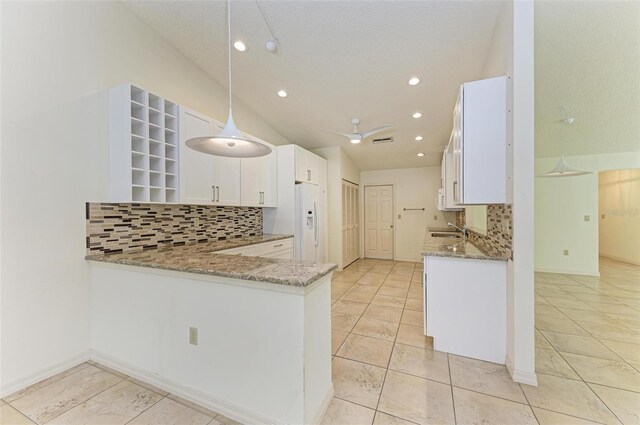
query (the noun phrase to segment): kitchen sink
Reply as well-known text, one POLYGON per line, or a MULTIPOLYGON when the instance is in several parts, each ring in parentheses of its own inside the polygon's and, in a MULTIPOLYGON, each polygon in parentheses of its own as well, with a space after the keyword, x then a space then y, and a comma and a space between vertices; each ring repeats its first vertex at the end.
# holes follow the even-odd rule
POLYGON ((453 238, 457 239, 461 237, 461 236, 455 233, 431 233, 431 237, 444 238, 453 238))

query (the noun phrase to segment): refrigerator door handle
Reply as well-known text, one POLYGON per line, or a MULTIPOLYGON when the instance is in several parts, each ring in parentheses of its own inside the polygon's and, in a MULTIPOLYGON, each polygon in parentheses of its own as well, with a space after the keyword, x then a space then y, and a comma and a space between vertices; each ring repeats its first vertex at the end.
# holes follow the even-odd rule
POLYGON ((314 212, 314 216, 315 220, 314 227, 314 246, 316 247, 318 246, 319 226, 319 219, 317 209, 317 205, 315 201, 313 206, 314 212))

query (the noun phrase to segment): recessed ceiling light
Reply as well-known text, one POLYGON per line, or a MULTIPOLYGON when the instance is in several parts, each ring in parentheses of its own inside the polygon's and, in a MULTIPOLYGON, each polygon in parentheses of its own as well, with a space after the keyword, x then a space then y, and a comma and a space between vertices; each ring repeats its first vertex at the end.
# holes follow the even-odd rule
POLYGON ((417 119, 421 117, 423 115, 419 112, 415 112, 412 116, 413 118, 417 119))
POLYGON ((248 47, 247 46, 243 41, 239 40, 238 40, 233 43, 234 48, 239 51, 242 52, 246 51, 248 47))
POLYGON ((419 78, 414 76, 415 77, 410 78, 410 80, 408 82, 409 85, 414 86, 418 84, 419 84, 420 80, 419 78))
POLYGON ((416 155, 419 157, 423 157, 425 154, 421 152, 416 155))
POLYGON ((361 139, 352 139, 349 141, 353 144, 359 144, 361 141, 361 139))
POLYGON ((279 90, 277 93, 278 96, 283 98, 288 96, 287 92, 285 90, 279 90))
POLYGON ((421 136, 417 136, 413 139, 416 141, 420 141, 423 140, 423 137, 421 136))

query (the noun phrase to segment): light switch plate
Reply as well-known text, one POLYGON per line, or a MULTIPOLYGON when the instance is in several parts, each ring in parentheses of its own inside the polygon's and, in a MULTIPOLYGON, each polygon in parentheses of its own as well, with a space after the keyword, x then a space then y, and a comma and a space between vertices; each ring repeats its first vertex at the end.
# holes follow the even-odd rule
POLYGON ((587 222, 591 221, 590 220, 590 215, 585 215, 584 217, 584 221, 587 222))
POLYGON ((563 251, 563 255, 566 256, 570 255, 569 254, 569 250, 568 249, 564 249, 563 251))
POLYGON ((198 345, 198 328, 194 327, 190 327, 189 330, 189 343, 192 345, 198 345))

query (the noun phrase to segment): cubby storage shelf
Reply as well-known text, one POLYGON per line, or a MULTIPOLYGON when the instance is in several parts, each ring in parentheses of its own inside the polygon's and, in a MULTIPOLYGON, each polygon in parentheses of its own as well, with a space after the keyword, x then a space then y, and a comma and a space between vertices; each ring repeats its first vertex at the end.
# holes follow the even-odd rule
POLYGON ((178 164, 177 133, 179 125, 177 104, 130 83, 109 89, 110 153, 110 201, 115 202, 179 202, 179 175, 178 164))

